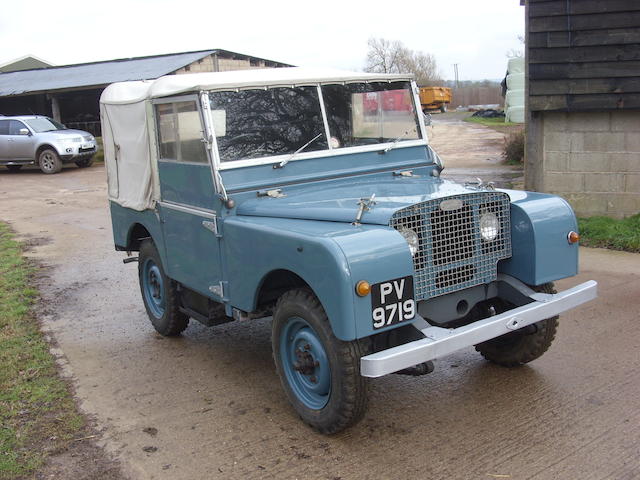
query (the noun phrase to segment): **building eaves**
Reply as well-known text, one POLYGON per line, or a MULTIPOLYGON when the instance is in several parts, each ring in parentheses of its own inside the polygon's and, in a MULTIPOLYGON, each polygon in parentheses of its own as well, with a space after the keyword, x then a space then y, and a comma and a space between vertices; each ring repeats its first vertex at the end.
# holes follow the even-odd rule
POLYGON ((216 50, 204 50, 202 51, 170 54, 77 64, 12 72, 0 73, 0 96, 12 96, 32 93, 88 87, 104 86, 115 82, 122 81, 152 79, 171 73, 204 57, 216 53, 216 50))

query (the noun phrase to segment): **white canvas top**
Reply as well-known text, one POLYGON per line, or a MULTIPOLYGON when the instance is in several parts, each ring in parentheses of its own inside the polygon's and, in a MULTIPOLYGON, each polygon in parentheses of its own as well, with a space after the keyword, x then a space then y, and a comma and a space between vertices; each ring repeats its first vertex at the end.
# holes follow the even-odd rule
POLYGON ((261 88, 267 87, 309 85, 374 81, 396 81, 411 80, 413 76, 405 74, 379 74, 298 68, 275 68, 209 73, 201 73, 165 76, 155 80, 118 82, 108 86, 101 95, 100 104, 105 160, 108 179, 108 193, 110 199, 120 205, 137 210, 152 208, 155 202, 159 200, 159 182, 156 164, 154 125, 149 116, 151 110, 150 99, 198 91, 261 88))
POLYGON ((313 69, 298 67, 280 68, 256 69, 222 72, 185 74, 164 76, 155 80, 143 81, 120 82, 108 86, 102 94, 100 102, 104 104, 113 104, 134 103, 149 98, 154 98, 204 90, 216 90, 241 89, 283 86, 324 84, 329 83, 347 83, 367 81, 393 81, 412 80, 413 76, 409 74, 384 74, 360 72, 353 72, 329 69, 313 69))

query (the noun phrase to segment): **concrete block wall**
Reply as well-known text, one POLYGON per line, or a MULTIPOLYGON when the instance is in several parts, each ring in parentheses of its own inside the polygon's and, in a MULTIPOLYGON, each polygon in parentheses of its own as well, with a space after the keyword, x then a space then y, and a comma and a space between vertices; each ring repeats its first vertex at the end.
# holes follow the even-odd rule
POLYGON ((539 145, 542 149, 542 155, 537 155, 542 164, 542 173, 538 177, 543 185, 537 185, 537 190, 558 194, 569 201, 578 216, 604 215, 619 218, 629 216, 640 212, 640 111, 616 111, 608 112, 570 113, 542 112, 542 141, 539 145))
POLYGON ((176 71, 176 74, 192 73, 209 72, 222 71, 241 70, 253 68, 265 68, 265 64, 264 60, 254 59, 256 60, 242 59, 237 59, 225 58, 218 56, 217 61, 218 69, 216 69, 216 60, 213 55, 209 55, 186 66, 176 71))

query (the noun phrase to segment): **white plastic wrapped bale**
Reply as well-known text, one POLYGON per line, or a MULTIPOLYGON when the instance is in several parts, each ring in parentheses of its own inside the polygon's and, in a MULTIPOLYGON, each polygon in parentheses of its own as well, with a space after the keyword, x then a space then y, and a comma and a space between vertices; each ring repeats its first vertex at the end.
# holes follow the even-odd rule
POLYGON ((509 59, 508 65, 507 86, 507 92, 505 98, 505 122, 524 123, 525 87, 525 63, 522 57, 509 59))
POLYGON ((509 59, 508 64, 508 69, 507 67, 508 74, 525 73, 525 61, 524 57, 515 57, 509 59))
POLYGON ((517 73, 513 74, 508 74, 506 78, 507 80, 507 90, 524 90, 525 86, 525 77, 524 73, 517 73))
POLYGON ((147 122, 148 99, 151 82, 137 81, 135 82, 123 82, 110 85, 103 92, 100 99, 100 108, 105 161, 108 179, 108 191, 109 199, 124 207, 140 211, 153 207, 159 191, 156 172, 154 166, 147 122))

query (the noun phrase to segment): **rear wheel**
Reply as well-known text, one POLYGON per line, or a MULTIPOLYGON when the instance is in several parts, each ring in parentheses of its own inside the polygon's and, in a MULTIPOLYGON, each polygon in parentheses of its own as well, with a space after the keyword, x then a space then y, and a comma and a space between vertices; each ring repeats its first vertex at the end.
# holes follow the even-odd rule
POLYGON ((163 269, 160 257, 154 243, 150 240, 144 240, 140 247, 138 268, 140 288, 146 310, 152 324, 158 333, 165 336, 173 336, 178 335, 187 328, 190 318, 179 310, 179 296, 175 281, 166 276, 163 269))
POLYGON ((7 169, 11 172, 15 172, 19 171, 22 167, 22 165, 6 165, 7 169))
POLYGON ((90 158, 86 158, 79 160, 75 161, 75 164, 80 168, 86 168, 92 165, 93 161, 93 157, 88 157, 90 158))
POLYGON ((447 111, 447 105, 445 104, 443 104, 440 108, 441 113, 446 113, 447 111))
POLYGON ((39 166, 42 172, 46 174, 53 174, 57 173, 61 171, 63 166, 61 161, 58 155, 54 150, 50 149, 44 149, 39 155, 38 160, 39 166))
MULTIPOLYGON (((484 358, 499 365, 507 367, 514 367, 522 365, 537 359, 547 351, 554 339, 557 330, 559 316, 554 316, 513 332, 476 345, 476 350, 481 353, 484 358)), ((533 288, 537 291, 543 293, 557 293, 552 282, 533 288)))
POLYGON ((286 292, 278 301, 272 322, 272 344, 275 364, 287 397, 303 421, 325 434, 336 433, 358 422, 365 413, 367 405, 367 378, 360 376, 360 358, 365 352, 365 343, 361 341, 344 342, 335 337, 323 308, 317 298, 305 288, 286 292))

